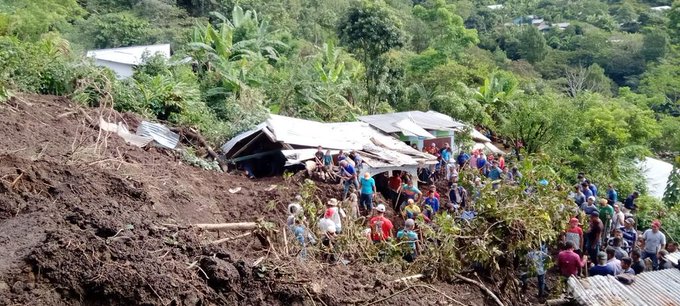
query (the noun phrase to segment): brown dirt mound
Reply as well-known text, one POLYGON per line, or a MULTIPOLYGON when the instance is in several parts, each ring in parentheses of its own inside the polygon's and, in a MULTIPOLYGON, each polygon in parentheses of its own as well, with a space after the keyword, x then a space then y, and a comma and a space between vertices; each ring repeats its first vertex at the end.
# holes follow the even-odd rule
MULTIPOLYGON (((127 145, 120 138, 101 133, 89 119, 105 116, 110 120, 123 120, 133 128, 140 122, 133 114, 118 114, 109 110, 82 110, 67 99, 47 96, 21 95, 0 108, 0 180, 0 305, 317 305, 374 304, 434 305, 450 303, 446 297, 425 287, 417 287, 401 292, 405 287, 384 285, 389 281, 403 276, 400 267, 387 268, 370 264, 328 265, 313 261, 303 264, 292 257, 277 258, 256 238, 250 237, 215 245, 207 243, 217 238, 216 234, 185 228, 187 224, 268 220, 280 227, 285 223, 285 207, 300 190, 295 181, 276 178, 250 180, 242 176, 207 171, 182 164, 175 152, 154 148, 142 149, 127 145), (267 258, 263 264, 253 266, 253 262, 262 257, 267 258), (242 187, 238 193, 230 193, 229 188, 242 187)), ((479 290, 466 285, 438 284, 433 287, 469 305, 485 304, 485 300, 479 290)), ((315 195, 320 201, 340 196, 338 186, 321 184, 315 195)), ((280 240, 275 240, 275 247, 281 250, 280 240)))

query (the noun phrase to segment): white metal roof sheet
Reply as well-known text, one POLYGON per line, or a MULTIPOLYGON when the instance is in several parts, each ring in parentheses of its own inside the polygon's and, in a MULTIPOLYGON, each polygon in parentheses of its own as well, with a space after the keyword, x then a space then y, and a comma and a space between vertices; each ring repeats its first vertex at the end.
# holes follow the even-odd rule
POLYGON ((170 57, 171 50, 169 44, 161 44, 157 45, 135 46, 118 48, 91 50, 86 53, 86 56, 101 60, 130 65, 138 65, 142 63, 143 57, 145 54, 152 55, 160 54, 166 58, 170 57))
POLYGON ((357 119, 370 124, 385 133, 393 133, 402 132, 402 129, 394 124, 404 119, 409 119, 422 128, 426 130, 445 130, 463 127, 466 125, 459 122, 446 115, 433 111, 424 112, 420 111, 410 111, 408 112, 403 112, 384 114, 366 116, 362 116, 357 119))

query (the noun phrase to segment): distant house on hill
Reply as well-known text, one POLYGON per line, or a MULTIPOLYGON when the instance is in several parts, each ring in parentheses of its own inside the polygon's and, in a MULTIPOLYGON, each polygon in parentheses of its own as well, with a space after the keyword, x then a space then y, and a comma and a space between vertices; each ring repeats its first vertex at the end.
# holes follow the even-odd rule
POLYGON ((169 44, 158 44, 160 45, 137 46, 95 50, 91 50, 87 52, 86 56, 95 60, 95 64, 113 69, 119 79, 123 79, 131 77, 133 74, 135 66, 142 64, 144 55, 150 56, 159 54, 166 58, 170 58, 171 53, 169 44))
POLYGON ((502 4, 493 4, 495 5, 490 5, 486 6, 488 9, 493 10, 498 10, 504 8, 504 5, 502 4))
POLYGON ((671 6, 667 6, 667 5, 665 6, 661 6, 651 7, 650 10, 658 12, 666 11, 671 9, 671 6))

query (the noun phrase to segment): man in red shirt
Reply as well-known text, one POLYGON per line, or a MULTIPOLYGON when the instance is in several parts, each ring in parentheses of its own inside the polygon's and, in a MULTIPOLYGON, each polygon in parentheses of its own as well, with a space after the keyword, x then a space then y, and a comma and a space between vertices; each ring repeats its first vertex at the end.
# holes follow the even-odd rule
POLYGON ((392 175, 389 179, 388 181, 388 185, 390 192, 390 197, 393 207, 397 207, 397 198, 399 194, 398 190, 402 186, 402 182, 401 175, 400 171, 393 171, 392 175))
POLYGON ((560 252, 557 257, 557 266, 559 267, 561 275, 565 277, 576 276, 578 275, 581 268, 585 266, 587 260, 587 256, 579 257, 579 255, 574 252, 575 244, 571 241, 567 241, 565 250, 560 252))
POLYGON ((388 240, 391 236, 393 228, 392 222, 384 216, 386 208, 384 204, 380 204, 376 206, 377 215, 370 219, 369 223, 371 231, 371 238, 374 243, 376 243, 388 240))

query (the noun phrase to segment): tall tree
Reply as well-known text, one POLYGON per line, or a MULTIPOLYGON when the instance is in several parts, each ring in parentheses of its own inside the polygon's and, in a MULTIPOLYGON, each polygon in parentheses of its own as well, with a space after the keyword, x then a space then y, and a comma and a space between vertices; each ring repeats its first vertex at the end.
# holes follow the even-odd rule
POLYGON ((533 64, 534 63, 542 61, 545 57, 547 53, 548 47, 545 39, 540 31, 536 27, 532 26, 526 26, 524 30, 520 33, 519 38, 519 44, 518 49, 520 56, 533 64))
POLYGON ((429 41, 429 45, 441 52, 449 56, 458 54, 464 48, 479 42, 475 29, 466 29, 463 23, 463 19, 454 13, 455 9, 453 5, 448 4, 443 0, 429 0, 424 3, 416 5, 413 10, 413 14, 427 24, 427 33, 422 33, 429 41))
POLYGON ((377 111, 380 100, 379 91, 387 72, 385 68, 386 61, 384 54, 392 49, 402 47, 404 43, 404 35, 397 21, 383 5, 382 2, 374 2, 362 1, 359 5, 350 8, 339 24, 337 30, 341 43, 346 46, 352 53, 356 54, 358 58, 364 65, 366 69, 365 84, 367 92, 366 109, 370 115, 377 111))
POLYGON ((669 176, 663 197, 663 201, 668 207, 672 207, 680 204, 680 170, 675 164, 669 176))
MULTIPOLYGON (((513 111, 509 112, 507 116, 507 120, 502 123, 499 130, 502 134, 506 136, 515 144, 522 143, 523 149, 529 154, 540 152, 550 146, 554 148, 567 144, 570 140, 570 136, 574 134, 575 130, 575 121, 571 116, 572 112, 567 110, 574 106, 555 95, 547 94, 542 96, 534 95, 520 95, 517 99, 513 111)), ((518 153, 521 148, 517 147, 518 153)))
POLYGON ((645 29, 642 48, 641 53, 646 61, 655 61, 660 58, 664 57, 668 49, 669 39, 668 35, 665 31, 655 28, 645 29))

